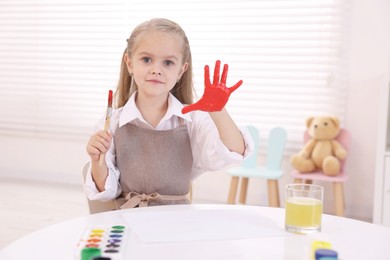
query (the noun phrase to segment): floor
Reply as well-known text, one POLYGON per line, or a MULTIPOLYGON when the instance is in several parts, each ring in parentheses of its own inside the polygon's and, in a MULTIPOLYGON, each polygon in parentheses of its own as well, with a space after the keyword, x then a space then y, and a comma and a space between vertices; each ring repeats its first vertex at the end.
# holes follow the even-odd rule
POLYGON ((33 231, 64 220, 89 214, 87 203, 82 186, 77 186, 57 184, 41 182, 12 180, 0 178, 0 250, 18 238, 33 231))
MULTIPOLYGON (((82 186, 34 181, 24 181, 0 178, 0 250, 17 239, 25 235, 43 227, 72 218, 83 216, 89 214, 87 202, 82 186)), ((193 199, 193 203, 208 203, 211 201, 199 199, 193 199)))

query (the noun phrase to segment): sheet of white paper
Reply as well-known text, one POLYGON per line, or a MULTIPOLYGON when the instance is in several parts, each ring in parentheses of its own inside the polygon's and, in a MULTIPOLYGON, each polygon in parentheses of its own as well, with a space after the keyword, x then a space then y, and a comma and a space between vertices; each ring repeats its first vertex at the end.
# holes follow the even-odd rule
POLYGON ((133 212, 125 213, 124 217, 130 225, 130 227, 141 240, 146 243, 179 242, 236 239, 259 237, 284 236, 286 233, 271 220, 263 216, 253 209, 238 210, 232 209, 201 209, 194 211, 189 211, 175 210, 164 212, 133 212))

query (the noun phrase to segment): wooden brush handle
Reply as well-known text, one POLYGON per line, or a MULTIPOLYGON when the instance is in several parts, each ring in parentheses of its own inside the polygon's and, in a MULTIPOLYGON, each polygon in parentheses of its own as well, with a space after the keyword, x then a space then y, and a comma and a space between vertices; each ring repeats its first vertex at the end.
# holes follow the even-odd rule
MULTIPOLYGON (((108 131, 110 123, 110 118, 106 118, 104 129, 104 131, 108 131)), ((103 165, 104 157, 105 159, 105 154, 101 153, 99 159, 99 166, 102 166, 103 165)))

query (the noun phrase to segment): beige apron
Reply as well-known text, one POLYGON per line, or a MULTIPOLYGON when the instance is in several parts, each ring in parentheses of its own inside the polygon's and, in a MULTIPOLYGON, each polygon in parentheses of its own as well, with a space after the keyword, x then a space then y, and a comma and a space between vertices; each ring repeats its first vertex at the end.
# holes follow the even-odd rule
POLYGON ((190 188, 190 177, 193 161, 191 146, 189 137, 186 125, 181 125, 176 128, 169 130, 154 130, 142 128, 128 123, 117 130, 114 135, 114 141, 116 149, 116 162, 120 172, 120 184, 122 188, 122 194, 115 200, 116 208, 130 208, 138 206, 177 204, 189 204, 187 194, 190 188))

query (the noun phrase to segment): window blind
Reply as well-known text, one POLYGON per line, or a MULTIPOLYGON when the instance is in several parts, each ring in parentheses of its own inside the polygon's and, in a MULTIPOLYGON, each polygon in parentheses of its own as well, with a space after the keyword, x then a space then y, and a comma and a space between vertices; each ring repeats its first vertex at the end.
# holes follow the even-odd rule
POLYGON ((129 32, 126 25, 123 1, 111 1, 107 3, 103 1, 18 1, 0 1, 0 30, 2 36, 0 44, 0 86, 2 94, 0 96, 0 133, 5 134, 19 134, 37 136, 65 138, 82 138, 91 133, 93 126, 104 113, 107 102, 107 91, 116 84, 119 71, 120 59, 123 46, 124 36, 129 32))
POLYGON ((272 127, 281 126, 288 130, 288 151, 302 146, 302 133, 305 128, 305 119, 311 115, 332 114, 344 120, 348 80, 346 70, 348 53, 344 47, 348 35, 345 30, 348 11, 346 1, 334 0, 298 0, 282 1, 266 0, 242 1, 216 0, 178 1, 136 0, 130 1, 121 0, 109 1, 50 1, 46 0, 20 1, 0 1, 0 29, 3 36, 0 43, 0 73, 2 94, 0 98, 0 134, 26 134, 61 137, 84 138, 90 134, 92 127, 105 111, 108 89, 114 89, 118 78, 121 55, 126 45, 126 39, 134 27, 141 22, 156 17, 164 17, 178 22, 187 33, 192 51, 196 91, 199 98, 203 93, 203 67, 207 64, 213 68, 217 58, 229 65, 227 85, 231 86, 241 79, 245 82, 230 98, 227 108, 238 125, 251 124, 257 126, 265 138, 272 127))

